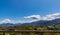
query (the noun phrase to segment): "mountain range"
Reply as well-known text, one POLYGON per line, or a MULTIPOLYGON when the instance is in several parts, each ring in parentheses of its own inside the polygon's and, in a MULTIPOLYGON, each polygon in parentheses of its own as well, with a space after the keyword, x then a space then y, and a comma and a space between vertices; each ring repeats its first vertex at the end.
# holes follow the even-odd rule
POLYGON ((0 27, 8 27, 19 26, 40 26, 51 25, 59 25, 60 23, 60 17, 59 19, 49 20, 50 21, 46 20, 40 20, 35 22, 27 23, 22 23, 24 24, 18 23, 15 24, 11 23, 4 23, 0 24, 0 27))

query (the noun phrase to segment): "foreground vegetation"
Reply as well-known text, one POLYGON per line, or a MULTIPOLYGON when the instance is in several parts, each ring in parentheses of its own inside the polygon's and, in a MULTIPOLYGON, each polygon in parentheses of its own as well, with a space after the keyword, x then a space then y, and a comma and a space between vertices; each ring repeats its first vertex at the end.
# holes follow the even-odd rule
MULTIPOLYGON (((53 26, 47 26, 49 27, 45 26, 20 26, 18 27, 0 27, 0 30, 11 30, 9 31, 14 30, 60 30, 60 28, 57 28, 53 26)), ((5 35, 20 35, 20 32, 6 32, 5 35)), ((30 32, 24 32, 26 33, 22 33, 22 35, 30 35, 28 34, 32 35, 36 35, 34 34, 39 35, 41 34, 37 32, 28 33, 30 32)), ((43 35, 60 35, 60 33, 54 33, 56 32, 52 33, 46 32, 48 33, 43 33, 43 35)), ((5 33, 1 32, 0 31, 0 35, 3 35, 5 33)))

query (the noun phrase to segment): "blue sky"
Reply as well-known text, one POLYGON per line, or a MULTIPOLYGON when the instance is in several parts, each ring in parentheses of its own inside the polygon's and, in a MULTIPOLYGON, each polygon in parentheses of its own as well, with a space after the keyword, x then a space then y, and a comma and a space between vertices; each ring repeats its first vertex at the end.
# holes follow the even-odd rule
POLYGON ((44 16, 48 14, 57 13, 59 13, 60 11, 60 0, 0 0, 0 20, 3 19, 9 18, 10 19, 18 20, 21 19, 25 19, 22 17, 26 16, 33 15, 39 15, 44 16))

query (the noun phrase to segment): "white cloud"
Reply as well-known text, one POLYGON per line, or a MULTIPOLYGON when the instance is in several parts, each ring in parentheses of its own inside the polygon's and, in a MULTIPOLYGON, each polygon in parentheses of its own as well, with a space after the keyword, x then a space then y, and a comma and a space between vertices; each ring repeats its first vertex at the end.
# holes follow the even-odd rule
POLYGON ((18 22, 22 23, 22 22, 17 20, 15 21, 16 20, 5 19, 3 20, 2 21, 1 19, 0 24, 5 23, 11 23, 15 24, 16 23, 20 23, 18 22))
POLYGON ((32 15, 30 16, 23 17, 26 18, 38 19, 39 19, 40 21, 41 17, 40 15, 32 15))
POLYGON ((25 16, 24 18, 28 19, 27 18, 31 19, 33 20, 29 20, 25 21, 29 23, 32 22, 33 22, 41 20, 41 16, 39 15, 33 15, 29 16, 25 16))
POLYGON ((28 20, 30 21, 27 20, 26 22, 30 22, 28 23, 37 21, 41 20, 41 16, 39 15, 33 15, 29 16, 23 17, 27 19, 28 18, 33 20, 28 20))
POLYGON ((56 13, 54 14, 50 14, 43 17, 41 18, 44 20, 53 20, 59 18, 60 18, 60 13, 56 13))
POLYGON ((27 19, 28 18, 30 18, 27 20, 18 20, 14 21, 16 20, 5 19, 0 21, 0 23, 28 23, 37 21, 44 20, 53 20, 59 18, 60 18, 60 13, 56 13, 54 14, 50 14, 42 17, 39 15, 34 15, 23 17, 27 19), (32 20, 28 20, 30 19, 31 19, 32 20))
POLYGON ((45 16, 41 17, 40 15, 33 15, 25 17, 23 18, 32 18, 32 19, 33 20, 28 21, 31 22, 33 22, 41 20, 53 20, 59 18, 60 18, 60 13, 56 13, 54 14, 49 14, 45 16), (33 18, 35 18, 34 20, 33 18))
POLYGON ((9 19, 5 19, 0 22, 2 23, 10 23, 12 21, 9 19))

